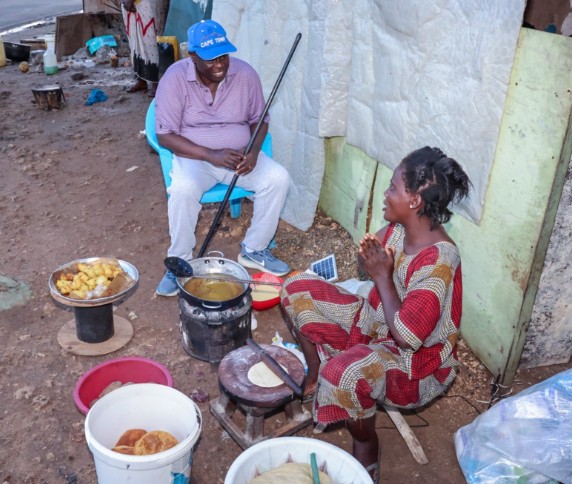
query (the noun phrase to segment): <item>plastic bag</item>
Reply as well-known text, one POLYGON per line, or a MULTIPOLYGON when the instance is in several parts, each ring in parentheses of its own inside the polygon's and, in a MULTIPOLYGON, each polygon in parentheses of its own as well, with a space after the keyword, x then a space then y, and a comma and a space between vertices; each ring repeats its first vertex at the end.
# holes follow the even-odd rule
POLYGON ((308 371, 308 367, 305 358, 303 354, 299 349, 298 345, 294 343, 288 342, 284 342, 283 339, 277 331, 272 339, 272 345, 276 346, 281 347, 292 353, 300 360, 303 365, 306 375, 308 371))
POLYGON ((111 57, 116 55, 116 50, 111 47, 107 45, 104 45, 99 48, 95 54, 95 62, 98 64, 102 64, 110 62, 111 57))
POLYGON ((89 95, 88 99, 85 104, 87 106, 91 106, 91 105, 99 102, 103 102, 107 100, 107 96, 102 90, 98 89, 92 89, 92 90, 89 95))
POLYGON ((112 35, 103 35, 105 36, 95 37, 86 41, 86 45, 91 55, 92 55, 100 48, 104 45, 111 47, 117 47, 117 43, 115 37, 112 35))
POLYGON ((477 418, 470 424, 458 430, 455 435, 455 447, 458 461, 468 483, 506 484, 511 483, 572 483, 572 370, 567 370, 529 388, 514 396, 502 400, 477 418))
POLYGON ((349 279, 345 281, 335 283, 335 285, 344 289, 353 294, 356 294, 365 298, 367 298, 373 286, 373 281, 364 281, 360 280, 353 278, 355 279, 349 279))

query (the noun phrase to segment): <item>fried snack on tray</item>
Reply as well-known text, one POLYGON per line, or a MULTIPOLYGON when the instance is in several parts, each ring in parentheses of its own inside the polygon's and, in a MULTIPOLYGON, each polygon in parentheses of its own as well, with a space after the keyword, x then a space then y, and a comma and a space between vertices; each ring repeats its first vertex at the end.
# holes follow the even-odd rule
POLYGON ((79 262, 70 266, 69 268, 61 272, 55 281, 58 291, 63 295, 73 299, 84 300, 95 299, 108 296, 113 295, 113 285, 124 285, 120 279, 125 279, 125 283, 131 281, 131 278, 125 273, 116 259, 99 259, 89 263, 79 262), (113 280, 117 282, 112 285, 113 280))

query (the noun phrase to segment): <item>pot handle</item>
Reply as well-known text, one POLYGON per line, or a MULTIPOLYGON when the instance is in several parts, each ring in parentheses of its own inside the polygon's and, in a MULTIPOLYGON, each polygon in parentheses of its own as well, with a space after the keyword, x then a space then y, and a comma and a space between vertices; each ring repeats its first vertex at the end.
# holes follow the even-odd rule
POLYGON ((222 307, 222 303, 218 303, 218 305, 210 305, 203 301, 201 303, 204 308, 209 309, 218 309, 222 307))
POLYGON ((224 253, 220 251, 209 251, 207 254, 207 256, 211 256, 211 254, 220 254, 220 257, 223 258, 224 258, 224 253))

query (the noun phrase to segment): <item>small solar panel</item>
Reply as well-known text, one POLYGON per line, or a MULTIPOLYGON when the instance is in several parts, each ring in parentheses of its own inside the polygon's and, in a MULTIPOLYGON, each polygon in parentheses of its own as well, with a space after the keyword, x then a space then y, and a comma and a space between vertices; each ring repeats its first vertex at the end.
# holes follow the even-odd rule
POLYGON ((326 257, 319 260, 311 263, 310 269, 318 275, 323 278, 329 282, 333 282, 338 280, 338 274, 336 264, 335 255, 331 254, 326 257))

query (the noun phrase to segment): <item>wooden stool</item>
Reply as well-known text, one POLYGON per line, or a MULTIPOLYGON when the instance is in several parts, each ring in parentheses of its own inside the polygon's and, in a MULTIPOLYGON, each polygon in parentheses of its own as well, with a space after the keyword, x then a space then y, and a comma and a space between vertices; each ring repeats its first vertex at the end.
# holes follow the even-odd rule
MULTIPOLYGON (((245 449, 256 443, 270 438, 292 434, 312 423, 311 413, 304 409, 298 397, 284 384, 270 388, 259 387, 250 382, 247 375, 250 368, 260 362, 260 358, 249 347, 245 346, 228 353, 221 361, 218 372, 221 395, 210 402, 210 411, 223 427, 241 447, 245 449), (284 410, 288 423, 264 435, 264 422, 267 415, 284 410), (232 418, 237 408, 246 415, 246 428, 243 432, 232 418)), ((260 345, 267 352, 281 365, 286 368, 288 372, 295 382, 301 386, 304 378, 304 367, 298 358, 290 352, 280 347, 269 345, 260 345)))

